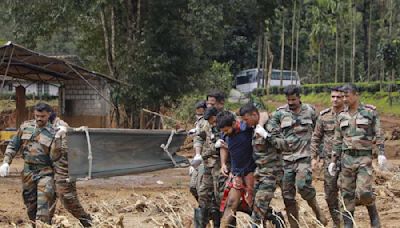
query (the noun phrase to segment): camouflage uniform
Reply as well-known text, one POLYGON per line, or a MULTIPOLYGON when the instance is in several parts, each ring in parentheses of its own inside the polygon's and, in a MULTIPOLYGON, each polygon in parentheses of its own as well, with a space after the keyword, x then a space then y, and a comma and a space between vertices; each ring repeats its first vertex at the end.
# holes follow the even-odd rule
MULTIPOLYGON (((301 104, 300 111, 299 113, 295 113, 290 110, 288 105, 283 106, 278 108, 271 118, 271 126, 273 134, 282 134, 283 137, 288 144, 288 150, 282 150, 284 175, 282 181, 283 194, 286 210, 296 218, 298 218, 298 210, 295 197, 296 197, 296 187, 302 198, 307 201, 310 206, 313 210, 317 217, 322 223, 326 223, 325 218, 321 212, 315 199, 316 191, 312 184, 312 174, 310 152, 310 143, 312 134, 316 119, 315 109, 311 106, 307 104, 301 104)), ((297 224, 290 215, 289 217, 289 221, 292 227, 297 227, 297 224)))
MULTIPOLYGON (((190 191, 194 197, 198 200, 199 194, 200 185, 203 178, 204 172, 204 166, 203 162, 202 162, 199 167, 198 166, 192 174, 191 173, 190 186, 190 191)), ((195 123, 196 129, 196 133, 193 140, 193 148, 200 147, 202 148, 204 143, 204 137, 201 137, 200 134, 201 129, 204 128, 204 125, 209 123, 203 118, 205 117, 200 117, 195 123)))
POLYGON ((5 154, 4 161, 10 164, 18 151, 21 150, 24 158, 24 168, 22 174, 23 190, 22 194, 23 194, 24 203, 27 209, 29 218, 33 223, 37 220, 50 224, 52 217, 52 211, 55 205, 54 174, 51 162, 52 158, 57 156, 62 153, 61 141, 54 138, 56 132, 54 128, 49 124, 42 128, 37 127, 35 120, 23 122, 20 127, 17 133, 7 147, 5 154))
MULTIPOLYGON (((256 223, 260 223, 260 220, 264 220, 268 219, 274 221, 272 213, 272 209, 270 207, 270 202, 274 197, 274 193, 277 186, 282 187, 283 168, 282 167, 282 156, 280 152, 271 141, 273 140, 267 140, 258 134, 254 133, 252 142, 253 148, 253 157, 257 166, 254 175, 256 182, 254 189, 255 193, 253 217, 256 223)), ((267 127, 267 129, 271 127, 267 127)))
POLYGON ((332 108, 328 108, 322 111, 321 111, 316 123, 316 125, 312 136, 311 143, 311 154, 314 160, 318 158, 318 157, 324 161, 324 185, 325 199, 327 203, 333 222, 336 226, 340 226, 340 217, 338 201, 338 187, 337 183, 338 179, 338 172, 335 176, 331 176, 328 171, 328 167, 332 157, 332 149, 336 119, 337 115, 332 108), (322 151, 320 150, 322 144, 322 151))
POLYGON ((351 114, 346 110, 338 115, 335 130, 333 149, 333 155, 337 157, 341 158, 340 187, 345 206, 348 211, 353 212, 356 205, 356 197, 361 205, 373 205, 375 201, 375 197, 372 188, 373 179, 372 172, 372 150, 373 144, 377 145, 379 151, 379 155, 384 155, 384 139, 381 130, 379 117, 375 107, 371 105, 360 105, 356 113, 351 114))
MULTIPOLYGON (((66 138, 62 138, 63 148, 65 148, 64 152, 53 159, 54 172, 55 174, 54 176, 57 196, 67 211, 71 213, 74 217, 78 219, 84 227, 90 226, 91 219, 90 214, 86 213, 79 201, 77 194, 76 186, 76 182, 70 182, 68 172, 68 154, 66 138)), ((56 129, 61 126, 68 127, 68 124, 58 118, 56 118, 53 124, 54 128, 56 129)))
POLYGON ((207 122, 202 126, 202 129, 200 131, 200 135, 205 136, 204 141, 203 147, 201 155, 203 159, 204 167, 204 173, 200 185, 199 192, 199 204, 200 208, 204 208, 211 209, 215 212, 212 213, 217 213, 219 209, 220 196, 219 179, 221 166, 220 161, 219 149, 215 149, 215 144, 219 137, 219 132, 207 122))

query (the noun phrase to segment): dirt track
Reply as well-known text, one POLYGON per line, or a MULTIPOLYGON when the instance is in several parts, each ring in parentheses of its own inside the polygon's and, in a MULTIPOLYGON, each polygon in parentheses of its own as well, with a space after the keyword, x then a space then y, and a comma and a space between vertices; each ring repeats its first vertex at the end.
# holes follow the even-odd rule
MULTIPOLYGON (((189 179, 186 168, 159 171, 135 176, 127 176, 78 182, 78 191, 82 203, 95 218, 96 227, 114 227, 121 223, 126 227, 168 227, 174 224, 179 224, 186 228, 191 226, 192 209, 196 204, 187 187, 189 179)), ((14 223, 19 227, 29 227, 25 208, 22 202, 21 187, 19 175, 22 165, 22 159, 16 159, 11 166, 11 176, 0 180, 0 193, 2 197, 0 205, 0 227, 14 227, 14 223)), ((376 187, 377 197, 377 204, 383 227, 400 227, 400 173, 390 178, 387 174, 382 174, 378 181, 382 183, 376 187)), ((396 156, 400 149, 400 141, 388 141, 385 146, 393 169, 400 170, 400 161, 396 156)), ((79 227, 78 221, 70 216, 58 202, 56 214, 62 217, 57 217, 65 227, 79 227)), ((358 227, 369 227, 368 213, 364 207, 358 207, 355 216, 358 227)), ((317 197, 324 211, 328 215, 327 206, 324 199, 323 188, 323 182, 316 176, 314 184, 317 188, 317 197)), ((400 127, 400 119, 382 115, 382 125, 385 130, 390 131, 395 127, 400 127)), ((301 200, 301 219, 306 221, 309 227, 317 227, 311 223, 311 211, 305 202, 301 200)), ((273 205, 277 209, 283 210, 283 203, 278 189, 273 205)))

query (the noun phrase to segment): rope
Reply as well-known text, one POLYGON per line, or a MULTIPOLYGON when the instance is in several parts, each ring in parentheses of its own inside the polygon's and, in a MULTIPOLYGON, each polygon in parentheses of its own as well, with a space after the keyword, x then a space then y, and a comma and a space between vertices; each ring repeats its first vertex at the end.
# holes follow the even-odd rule
POLYGON ((175 167, 178 167, 178 164, 177 163, 171 154, 168 150, 168 148, 170 144, 172 141, 173 137, 176 132, 175 130, 172 130, 170 135, 169 137, 166 145, 162 144, 160 146, 167 154, 173 163, 175 167))
POLYGON ((74 127, 74 131, 79 132, 83 132, 85 133, 88 146, 88 166, 89 164, 88 171, 88 175, 85 179, 84 177, 83 180, 90 180, 92 176, 92 169, 93 157, 91 144, 89 131, 87 126, 81 126, 83 127, 75 128, 74 127))

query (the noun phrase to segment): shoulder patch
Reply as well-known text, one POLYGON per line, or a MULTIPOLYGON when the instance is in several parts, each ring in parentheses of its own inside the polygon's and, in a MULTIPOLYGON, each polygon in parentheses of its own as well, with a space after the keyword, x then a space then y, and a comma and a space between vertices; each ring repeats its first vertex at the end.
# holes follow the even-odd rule
POLYGON ((310 109, 314 110, 315 112, 315 107, 310 104, 305 104, 307 108, 308 107, 310 109))
POLYGON ((331 108, 327 108, 327 109, 322 110, 320 113, 321 116, 330 112, 331 110, 331 108))
POLYGON ((21 124, 21 128, 32 127, 33 125, 33 128, 36 124, 35 120, 27 120, 29 121, 25 121, 21 124))
POLYGON ((376 110, 376 107, 372 105, 368 104, 364 105, 365 107, 372 110, 376 110))
POLYGON ((283 110, 287 108, 288 107, 287 103, 286 105, 281 106, 276 109, 276 111, 283 110))

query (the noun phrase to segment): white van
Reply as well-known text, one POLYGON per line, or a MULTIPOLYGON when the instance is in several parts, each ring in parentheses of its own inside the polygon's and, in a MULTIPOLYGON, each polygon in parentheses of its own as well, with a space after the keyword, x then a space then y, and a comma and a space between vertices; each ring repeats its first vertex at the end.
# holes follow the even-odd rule
MULTIPOLYGON (((244 93, 249 93, 253 91, 253 90, 257 88, 257 78, 261 78, 260 83, 262 83, 264 79, 263 74, 263 70, 258 71, 258 68, 249 69, 241 71, 235 76, 235 88, 244 93)), ((282 86, 285 86, 293 84, 297 85, 301 85, 299 76, 297 72, 288 70, 283 70, 282 86)), ((271 76, 270 86, 280 86, 281 70, 273 69, 271 76)))

